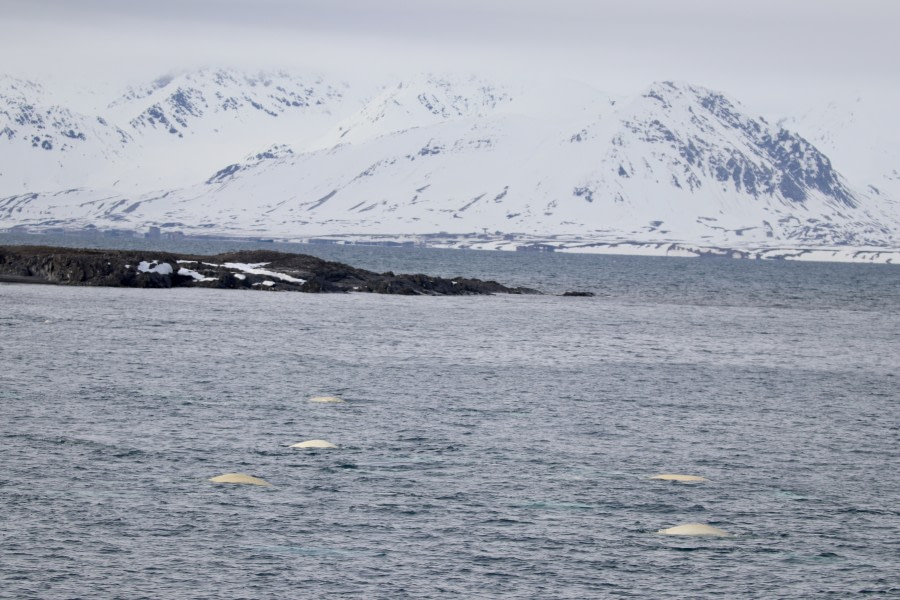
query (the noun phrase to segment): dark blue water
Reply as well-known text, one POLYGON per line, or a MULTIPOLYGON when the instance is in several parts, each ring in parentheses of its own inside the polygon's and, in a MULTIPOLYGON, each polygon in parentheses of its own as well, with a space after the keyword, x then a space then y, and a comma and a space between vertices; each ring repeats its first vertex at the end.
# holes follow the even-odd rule
POLYGON ((598 298, 520 297, 414 298, 359 295, 336 296, 211 290, 140 290, 0 285, 0 597, 18 598, 597 597, 897 597, 900 593, 900 518, 898 364, 900 270, 892 267, 339 248, 326 248, 338 258, 380 270, 479 275, 551 291, 576 288, 597 291, 598 298), (656 530, 692 521, 709 523, 735 534, 725 540, 658 536, 656 530), (266 478, 273 487, 215 486, 207 478, 235 470, 266 478), (663 471, 705 475, 711 481, 694 486, 648 480, 663 471), (312 437, 331 440, 337 451, 297 451, 287 446, 312 437), (345 405, 318 405, 306 400, 315 394, 341 394, 345 405))

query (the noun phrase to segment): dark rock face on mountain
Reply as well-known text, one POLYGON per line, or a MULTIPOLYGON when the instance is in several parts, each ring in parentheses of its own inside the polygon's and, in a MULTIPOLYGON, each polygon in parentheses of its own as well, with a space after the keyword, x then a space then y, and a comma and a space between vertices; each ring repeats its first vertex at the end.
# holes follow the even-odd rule
POLYGON ((386 294, 421 295, 538 294, 537 290, 507 287, 496 282, 465 278, 448 279, 418 274, 377 273, 307 255, 283 253, 264 250, 242 251, 211 256, 183 255, 152 251, 124 250, 96 250, 30 246, 0 246, 0 282, 45 283, 72 285, 150 288, 203 287, 227 289, 283 290, 305 292, 365 292, 386 294))
POLYGON ((857 208, 858 202, 840 179, 829 159, 804 138, 782 128, 772 129, 763 121, 741 116, 738 109, 723 95, 706 90, 701 96, 700 104, 724 125, 742 133, 758 151, 755 162, 744 156, 731 156, 725 165, 717 165, 716 176, 719 181, 733 180, 736 189, 740 191, 742 181, 747 190, 755 196, 762 194, 773 195, 777 189, 785 199, 801 203, 807 199, 810 191, 817 191, 836 202, 849 208, 857 208), (770 163, 772 168, 759 167, 755 165, 770 163))
MULTIPOLYGON (((740 194, 748 194, 754 198, 778 197, 786 202, 802 205, 815 193, 838 207, 857 208, 860 202, 847 187, 827 157, 800 135, 769 124, 765 119, 748 117, 742 109, 720 93, 686 84, 663 82, 653 86, 644 96, 643 110, 626 120, 626 128, 634 137, 658 147, 675 170, 674 184, 679 188, 684 182, 692 190, 717 181, 740 194)), ((632 173, 620 166, 618 175, 631 178, 632 173)))

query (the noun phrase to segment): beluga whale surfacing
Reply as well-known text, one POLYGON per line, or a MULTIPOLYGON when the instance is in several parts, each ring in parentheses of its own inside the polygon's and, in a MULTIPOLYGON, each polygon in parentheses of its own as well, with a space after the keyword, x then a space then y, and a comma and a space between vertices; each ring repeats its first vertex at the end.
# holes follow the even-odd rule
POLYGON ((309 402, 316 403, 343 403, 344 401, 342 398, 334 396, 314 396, 309 398, 309 402))
POLYGON ((270 483, 263 479, 242 473, 227 473, 209 479, 210 482, 217 483, 238 484, 262 486, 271 486, 270 483))
POLYGON ((701 476, 667 473, 669 474, 661 474, 650 477, 649 479, 658 480, 685 482, 705 482, 709 480, 701 476))
POLYGON ((669 528, 658 530, 657 534, 676 536, 693 536, 716 537, 731 537, 731 534, 723 530, 706 524, 698 523, 689 523, 669 528))
POLYGON ((332 449, 337 448, 337 446, 325 440, 319 439, 314 439, 296 443, 290 446, 291 448, 312 449, 332 449))

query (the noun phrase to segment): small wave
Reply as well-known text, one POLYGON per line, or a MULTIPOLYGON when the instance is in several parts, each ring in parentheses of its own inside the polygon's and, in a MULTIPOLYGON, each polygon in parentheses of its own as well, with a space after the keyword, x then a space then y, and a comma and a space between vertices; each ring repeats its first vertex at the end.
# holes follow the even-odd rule
POLYGON ((386 556, 386 552, 382 551, 354 550, 324 547, 306 546, 262 546, 258 547, 246 547, 245 549, 252 552, 275 554, 290 554, 306 556, 329 556, 352 557, 375 557, 386 556))

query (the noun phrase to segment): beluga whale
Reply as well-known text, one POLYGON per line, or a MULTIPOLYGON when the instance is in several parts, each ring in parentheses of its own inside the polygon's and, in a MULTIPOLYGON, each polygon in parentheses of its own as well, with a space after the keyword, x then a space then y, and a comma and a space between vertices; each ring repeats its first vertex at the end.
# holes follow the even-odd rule
POLYGON ((290 446, 291 448, 312 449, 332 449, 337 448, 337 446, 325 440, 319 439, 314 439, 296 443, 290 446))
POLYGON ((263 479, 242 473, 227 473, 209 479, 210 482, 219 483, 238 484, 264 486, 271 486, 270 483, 263 479))
POLYGON ((684 482, 704 482, 709 480, 704 477, 694 475, 674 474, 661 474, 650 477, 650 479, 657 480, 675 481, 684 482))
POLYGON ((341 398, 336 396, 314 396, 309 398, 309 402, 318 403, 342 403, 345 401, 341 398))
POLYGON ((723 530, 706 524, 698 523, 689 523, 665 529, 658 530, 657 534, 676 536, 695 536, 718 537, 730 537, 731 535, 723 530))

